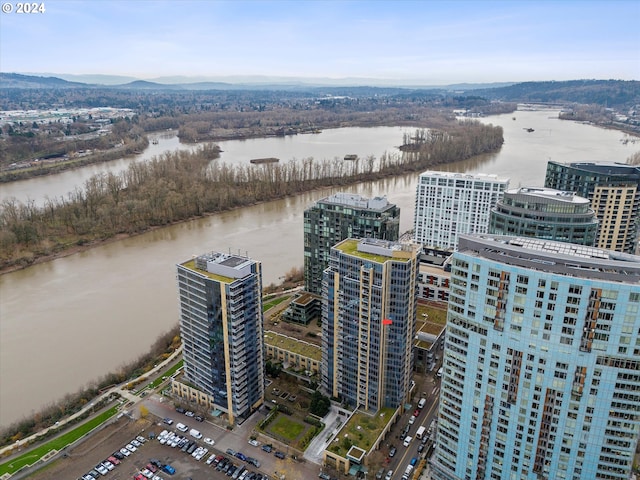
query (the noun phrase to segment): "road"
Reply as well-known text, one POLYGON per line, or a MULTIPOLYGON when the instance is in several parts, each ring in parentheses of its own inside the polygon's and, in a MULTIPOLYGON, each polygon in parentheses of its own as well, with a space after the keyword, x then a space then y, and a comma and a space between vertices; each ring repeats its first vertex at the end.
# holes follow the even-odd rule
MULTIPOLYGON (((395 480, 400 480, 407 467, 410 463, 412 458, 417 458, 418 462, 422 457, 417 451, 420 444, 420 440, 415 438, 415 434, 420 426, 424 426, 428 430, 430 424, 437 416, 437 412, 440 388, 440 381, 435 375, 436 368, 433 373, 429 373, 415 377, 417 382, 416 389, 417 394, 414 396, 413 409, 417 408, 416 406, 420 398, 424 397, 427 401, 413 425, 411 425, 408 434, 413 438, 408 447, 404 447, 402 442, 399 438, 404 428, 408 425, 409 419, 413 415, 413 410, 409 410, 403 414, 391 432, 394 444, 398 451, 385 468, 385 470, 393 469, 394 473, 392 479, 395 480)), ((421 454, 425 454, 428 450, 426 447, 421 454)), ((376 472, 370 472, 374 476, 376 472)))

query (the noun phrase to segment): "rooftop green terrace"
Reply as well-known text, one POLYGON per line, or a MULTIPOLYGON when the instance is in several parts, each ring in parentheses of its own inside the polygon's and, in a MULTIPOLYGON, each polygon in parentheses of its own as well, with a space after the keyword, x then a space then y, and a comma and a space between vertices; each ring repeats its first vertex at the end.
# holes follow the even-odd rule
POLYGON ((195 272, 205 275, 210 278, 217 281, 224 283, 233 283, 236 279, 229 277, 212 273, 205 270, 200 269, 195 266, 195 260, 193 259, 182 263, 181 265, 186 268, 195 272))
POLYGON ((391 408, 383 408, 374 414, 366 413, 368 412, 357 411, 343 427, 329 447, 328 450, 341 456, 345 457, 352 445, 354 445, 366 451, 369 451, 393 416, 395 409, 391 408))
POLYGON ((356 256, 364 259, 373 261, 379 263, 383 263, 391 259, 391 257, 381 255, 358 251, 357 247, 360 240, 353 239, 349 239, 334 247, 346 254, 356 256))
POLYGON ((317 361, 321 361, 321 350, 318 346, 290 337, 278 333, 273 331, 265 331, 264 338, 266 344, 274 346, 317 361))

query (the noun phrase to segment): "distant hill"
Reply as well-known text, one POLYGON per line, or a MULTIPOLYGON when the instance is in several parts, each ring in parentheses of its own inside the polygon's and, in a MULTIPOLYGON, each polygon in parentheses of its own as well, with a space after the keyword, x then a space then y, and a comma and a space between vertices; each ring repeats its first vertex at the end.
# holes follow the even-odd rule
POLYGON ((489 99, 510 102, 539 103, 569 103, 592 104, 619 109, 624 108, 630 108, 636 105, 640 105, 640 81, 602 80, 575 80, 571 81, 526 82, 498 88, 482 89, 475 89, 472 93, 489 99))
MULTIPOLYGON (((345 84, 341 85, 334 79, 302 79, 283 77, 227 77, 237 81, 223 82, 207 81, 189 82, 190 77, 159 77, 156 81, 136 80, 126 83, 105 85, 70 81, 55 77, 48 77, 10 73, 0 73, 0 89, 41 89, 72 88, 174 92, 185 91, 229 91, 234 90, 257 91, 286 91, 307 93, 318 96, 340 96, 400 95, 405 97, 438 96, 469 96, 506 102, 535 103, 568 103, 593 104, 622 110, 640 104, 640 81, 604 80, 584 80, 478 84, 459 84, 435 87, 398 85, 383 85, 381 80, 377 85, 364 83, 360 85, 351 83, 358 79, 344 79, 345 84), (184 83, 166 83, 172 80, 184 83)), ((128 79, 128 77, 104 76, 106 80, 128 79)), ((364 82, 372 79, 359 79, 364 82)), ((93 75, 88 78, 101 77, 93 75)))
POLYGON ((87 88, 88 84, 77 82, 71 82, 55 77, 43 77, 10 73, 0 73, 0 88, 18 88, 22 89, 39 88, 73 88, 82 87, 87 88))

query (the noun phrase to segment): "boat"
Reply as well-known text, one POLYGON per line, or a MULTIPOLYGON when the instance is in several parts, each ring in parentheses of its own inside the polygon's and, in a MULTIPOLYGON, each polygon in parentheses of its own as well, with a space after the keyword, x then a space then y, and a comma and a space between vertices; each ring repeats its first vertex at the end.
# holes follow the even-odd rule
POLYGON ((280 159, 273 157, 269 157, 267 158, 262 158, 252 159, 251 158, 250 163, 255 164, 277 163, 278 163, 280 159))
POLYGON ((534 130, 533 128, 532 128, 522 128, 525 130, 530 133, 535 131, 534 130))
POLYGON ((344 160, 347 161, 354 161, 358 159, 358 156, 355 154, 348 154, 344 156, 344 160))

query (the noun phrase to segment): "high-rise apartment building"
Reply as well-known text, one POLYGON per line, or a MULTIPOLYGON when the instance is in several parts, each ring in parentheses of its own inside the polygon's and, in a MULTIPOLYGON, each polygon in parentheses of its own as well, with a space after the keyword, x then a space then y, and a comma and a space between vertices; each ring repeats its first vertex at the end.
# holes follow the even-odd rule
POLYGON ((261 263, 242 256, 214 252, 196 257, 177 266, 177 276, 180 305, 180 331, 182 336, 185 380, 213 398, 217 408, 228 414, 230 423, 234 424, 237 417, 246 417, 264 402, 264 374, 262 284, 261 263))
POLYGON ((545 187, 575 192, 579 195, 589 199, 599 221, 598 234, 595 247, 634 254, 636 252, 640 222, 640 167, 613 162, 591 163, 587 162, 562 164, 557 162, 548 162, 545 181, 545 187))
POLYGON ((399 226, 400 208, 391 203, 384 197, 376 197, 368 199, 356 194, 338 193, 331 196, 321 199, 304 212, 304 271, 305 289, 309 292, 317 295, 321 295, 322 285, 322 273, 327 266, 331 247, 348 238, 374 238, 395 241, 399 239, 399 226))
POLYGON ((502 197, 504 191, 508 188, 509 180, 500 178, 494 175, 453 173, 452 172, 426 171, 420 175, 417 183, 414 219, 414 240, 428 248, 433 248, 445 251, 456 251, 459 234, 488 233, 490 211, 502 197))
POLYGON ((598 221, 588 199, 578 196, 571 192, 561 191, 549 188, 525 187, 505 191, 504 195, 491 212, 488 233, 500 235, 523 236, 593 246, 595 241, 598 225, 598 221))
POLYGON ((453 257, 435 456, 432 461, 432 478, 442 480, 520 479, 539 480, 629 479, 640 429, 640 257, 578 245, 520 237, 479 235, 461 237, 458 250, 453 257))
POLYGON ((324 271, 322 323, 322 387, 329 395, 340 398, 351 406, 373 411, 386 407, 397 407, 405 401, 411 382, 412 345, 415 333, 418 263, 418 246, 372 239, 347 239, 332 247, 328 268, 324 271))

